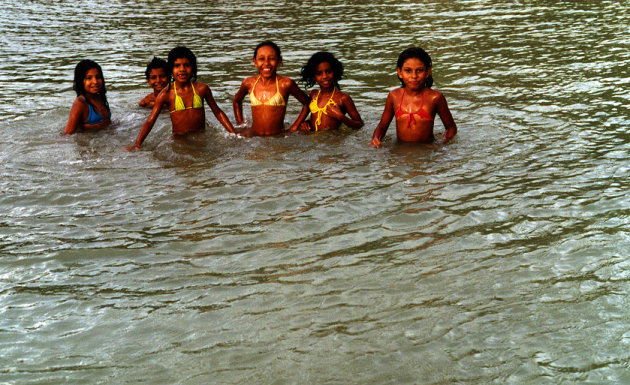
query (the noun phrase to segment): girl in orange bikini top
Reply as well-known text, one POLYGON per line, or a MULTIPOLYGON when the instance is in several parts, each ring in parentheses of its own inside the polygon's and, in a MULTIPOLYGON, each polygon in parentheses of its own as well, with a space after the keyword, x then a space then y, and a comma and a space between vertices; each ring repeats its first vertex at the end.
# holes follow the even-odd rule
MULTIPOLYGON (((438 114, 445 128, 444 135, 441 142, 446 143, 456 135, 457 128, 444 97, 439 91, 431 89, 433 82, 432 73, 432 61, 428 53, 419 47, 412 47, 403 51, 399 56, 396 67, 397 75, 403 87, 390 91, 381 119, 374 132, 369 145, 379 148, 393 118, 397 118, 397 137, 400 141, 429 143, 435 140, 433 132, 434 114, 438 114), (407 90, 413 96, 420 94, 420 105, 415 111, 407 112, 402 110, 403 103, 407 90), (417 125, 411 125, 417 121, 413 115, 418 115, 419 120, 428 121, 431 124, 417 125), (407 124, 404 128, 404 121, 399 121, 407 114, 407 124), (425 101, 431 114, 427 113, 424 109, 425 101)), ((413 102, 408 108, 414 109, 417 102, 413 102)))
POLYGON ((405 95, 405 91, 403 88, 403 94, 401 98, 399 106, 395 113, 395 116, 397 119, 406 114, 408 115, 408 127, 410 127, 412 122, 415 123, 415 119, 414 119, 413 115, 418 115, 421 119, 433 121, 434 120, 427 112, 423 110, 424 100, 424 94, 421 94, 421 103, 419 108, 417 112, 404 112, 401 107, 402 107, 403 101, 405 95))

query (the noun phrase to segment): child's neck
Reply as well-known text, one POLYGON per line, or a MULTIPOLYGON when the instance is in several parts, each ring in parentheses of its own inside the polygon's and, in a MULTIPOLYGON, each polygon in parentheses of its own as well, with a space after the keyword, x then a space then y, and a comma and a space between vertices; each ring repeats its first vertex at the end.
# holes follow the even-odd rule
POLYGON ((405 86, 405 92, 408 94, 416 95, 420 95, 426 87, 424 86, 418 87, 420 88, 415 88, 415 89, 408 86, 405 86))
POLYGON ((328 87, 321 87, 320 85, 320 93, 324 94, 331 93, 335 90, 336 86, 332 85, 334 86, 328 87))
POLYGON ((175 86, 178 88, 184 88, 190 86, 190 85, 192 81, 189 77, 189 79, 183 82, 181 82, 177 80, 174 81, 175 86))
POLYGON ((261 74, 259 76, 259 82, 263 84, 263 85, 272 83, 273 81, 275 84, 276 77, 277 79, 277 74, 274 72, 271 76, 267 77, 266 77, 261 74))
POLYGON ((98 94, 88 93, 87 92, 83 94, 83 95, 86 100, 88 100, 93 103, 94 101, 98 102, 101 102, 103 98, 99 92, 98 94))

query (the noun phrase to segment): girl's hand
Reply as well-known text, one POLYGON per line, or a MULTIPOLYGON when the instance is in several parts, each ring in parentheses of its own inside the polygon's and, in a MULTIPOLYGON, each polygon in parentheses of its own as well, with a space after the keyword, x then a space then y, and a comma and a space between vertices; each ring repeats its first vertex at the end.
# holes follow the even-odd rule
POLYGON ((381 141, 377 138, 373 138, 369 144, 369 146, 375 147, 376 148, 380 148, 381 146, 381 141))
POLYGON ((311 127, 309 121, 304 121, 306 122, 301 123, 299 127, 299 130, 302 131, 311 131, 312 128, 311 127))
POLYGON ((138 151, 140 148, 134 144, 134 145, 124 148, 125 151, 138 151))
POLYGON ((326 111, 328 115, 336 120, 341 121, 345 115, 342 112, 337 106, 329 106, 326 111))

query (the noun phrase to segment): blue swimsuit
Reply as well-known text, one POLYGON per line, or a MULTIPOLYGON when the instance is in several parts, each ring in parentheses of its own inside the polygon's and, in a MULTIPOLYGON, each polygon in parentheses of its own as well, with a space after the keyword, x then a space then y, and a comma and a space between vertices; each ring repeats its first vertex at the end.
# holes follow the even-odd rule
MULTIPOLYGON (((106 120, 106 119, 101 116, 99 112, 95 110, 91 104, 82 95, 79 97, 82 97, 84 101, 88 104, 89 112, 87 121, 83 124, 88 125, 92 125, 100 123, 106 120)), ((107 103, 106 106, 108 111, 108 115, 107 119, 111 119, 111 112, 107 103)))

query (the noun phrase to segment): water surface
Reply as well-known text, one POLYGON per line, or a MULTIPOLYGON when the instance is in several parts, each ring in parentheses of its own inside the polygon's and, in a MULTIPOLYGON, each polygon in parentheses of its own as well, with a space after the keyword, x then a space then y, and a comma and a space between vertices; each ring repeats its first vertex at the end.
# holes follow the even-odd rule
MULTIPOLYGON (((630 139, 628 5, 616 1, 558 2, 443 1, 415 2, 242 2, 90 1, 78 4, 0 1, 0 84, 0 352, 0 382, 11 384, 111 383, 190 384, 221 383, 492 384, 629 383, 630 333, 628 184, 630 139), (254 73, 251 56, 256 43, 269 37, 283 48, 282 75, 294 77, 314 51, 331 50, 346 66, 342 89, 352 96, 367 125, 363 130, 244 139, 226 134, 207 108, 208 130, 181 141, 171 139, 168 115, 161 116, 139 153, 120 151, 134 140, 148 112, 135 106, 148 91, 143 74, 146 63, 177 45, 187 45, 198 55, 199 80, 209 84, 219 105, 233 118, 231 99, 243 78, 254 73), (395 62, 399 52, 411 45, 422 45, 433 56, 435 87, 445 94, 460 130, 447 146, 397 145, 391 128, 380 151, 367 146, 389 90, 397 86, 395 62), (61 137, 73 99, 72 70, 78 61, 88 57, 103 65, 115 130, 61 137)), ((288 123, 300 112, 298 102, 289 100, 288 123)))

